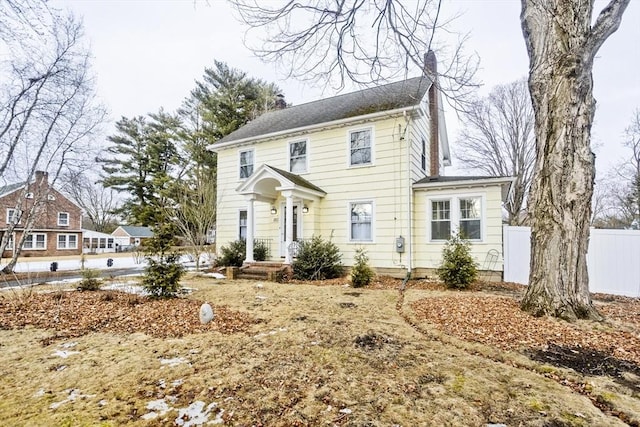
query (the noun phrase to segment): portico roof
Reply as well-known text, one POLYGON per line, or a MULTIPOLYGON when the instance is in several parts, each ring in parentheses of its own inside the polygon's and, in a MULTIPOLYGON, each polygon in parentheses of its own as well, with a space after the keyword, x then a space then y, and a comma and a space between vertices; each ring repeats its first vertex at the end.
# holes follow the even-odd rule
POLYGON ((252 198, 259 201, 270 202, 274 202, 280 193, 289 192, 291 196, 305 200, 317 200, 325 196, 327 193, 317 186, 300 176, 265 164, 263 164, 244 182, 235 189, 238 193, 252 198))

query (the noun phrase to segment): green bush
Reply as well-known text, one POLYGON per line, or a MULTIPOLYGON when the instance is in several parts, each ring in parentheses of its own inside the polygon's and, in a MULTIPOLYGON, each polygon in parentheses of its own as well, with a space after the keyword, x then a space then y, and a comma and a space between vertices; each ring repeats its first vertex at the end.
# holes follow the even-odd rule
POLYGON ((148 264, 142 281, 142 285, 152 298, 169 298, 177 296, 181 289, 180 279, 184 273, 184 267, 178 262, 179 254, 167 254, 157 260, 148 256, 147 260, 148 264))
POLYGON ((477 265, 470 253, 470 243, 462 238, 458 235, 453 235, 447 242, 443 250, 443 260, 441 266, 438 268, 437 273, 441 280, 450 288, 457 288, 464 289, 477 279, 477 265))
POLYGON ((94 291, 99 290, 102 284, 102 280, 99 279, 100 271, 95 269, 82 269, 81 272, 82 279, 79 283, 78 289, 85 291, 94 291))
POLYGON ((369 285, 375 274, 373 270, 368 263, 369 259, 366 252, 362 247, 356 250, 354 257, 355 263, 351 270, 351 278, 352 286, 357 288, 362 287, 369 285))
POLYGON ((341 277, 344 273, 341 261, 341 255, 337 246, 329 240, 325 241, 319 236, 314 236, 309 240, 301 241, 297 257, 292 266, 294 278, 301 280, 321 280, 341 277))
MULTIPOLYGON (((243 238, 229 243, 228 247, 224 246, 220 248, 221 254, 217 261, 217 266, 232 266, 241 267, 246 257, 246 242, 243 238)), ((265 261, 267 258, 269 250, 268 246, 262 241, 254 242, 254 261, 265 261)))
POLYGON ((176 228, 171 222, 164 222, 153 227, 154 236, 147 241, 144 248, 148 265, 145 270, 145 274, 142 281, 143 288, 154 298, 166 298, 175 297, 181 289, 180 279, 184 273, 184 267, 179 262, 179 254, 171 249, 175 242, 176 228))

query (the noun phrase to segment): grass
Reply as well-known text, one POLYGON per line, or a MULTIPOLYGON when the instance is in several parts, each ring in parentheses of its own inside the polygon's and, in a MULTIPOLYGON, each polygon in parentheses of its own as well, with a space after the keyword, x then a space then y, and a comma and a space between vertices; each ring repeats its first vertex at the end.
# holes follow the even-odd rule
MULTIPOLYGON (((248 332, 226 335, 215 332, 194 334, 174 339, 160 339, 141 334, 120 335, 99 332, 43 345, 55 332, 29 328, 21 330, 0 330, 0 419, 14 426, 120 426, 175 425, 182 409, 201 401, 209 421, 217 420, 226 425, 287 426, 304 425, 390 425, 479 426, 494 422, 510 425, 604 426, 625 424, 595 408, 587 398, 534 371, 484 357, 481 352, 425 335, 409 325, 396 309, 398 291, 362 289, 357 292, 341 286, 321 286, 229 281, 190 278, 186 284, 196 290, 190 297, 244 312, 259 320, 248 332)), ((425 297, 429 291, 409 290, 407 301, 425 297)), ((185 414, 178 422, 187 425, 201 425, 185 414)))

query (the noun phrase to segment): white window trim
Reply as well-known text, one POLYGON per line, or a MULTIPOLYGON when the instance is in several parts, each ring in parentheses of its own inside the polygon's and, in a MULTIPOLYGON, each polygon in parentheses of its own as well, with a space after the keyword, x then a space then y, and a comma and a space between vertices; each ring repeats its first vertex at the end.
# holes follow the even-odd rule
POLYGON ((286 157, 288 162, 286 170, 292 173, 300 174, 309 173, 309 146, 310 146, 308 138, 301 138, 289 141, 287 145, 287 153, 286 157), (305 163, 305 170, 301 172, 295 172, 291 171, 291 145, 295 143, 299 143, 300 142, 305 142, 306 146, 305 163))
POLYGON ((12 233, 10 236, 8 242, 7 240, 7 245, 5 249, 5 250, 13 252, 15 249, 15 233, 12 233))
POLYGON ((238 152, 238 166, 237 171, 238 175, 238 179, 243 181, 250 178, 256 170, 256 155, 255 148, 251 148, 247 149, 239 149, 238 152), (252 172, 249 176, 245 177, 241 177, 241 169, 243 165, 241 163, 241 154, 245 152, 252 152, 253 168, 252 172))
POLYGON ((16 212, 19 212, 19 210, 14 208, 7 208, 6 211, 6 224, 19 224, 21 218, 17 218, 20 220, 16 221, 9 218, 11 217, 12 218, 16 216, 16 212), (13 213, 11 216, 10 213, 13 212, 13 213))
POLYGON ((370 167, 375 165, 375 134, 373 125, 372 126, 364 127, 349 129, 346 134, 347 147, 347 168, 355 168, 370 167), (357 132, 366 131, 370 131, 370 141, 371 159, 370 163, 360 164, 351 164, 351 134, 357 132))
MULTIPOLYGON (((28 233, 33 236, 32 240, 32 244, 33 246, 29 248, 25 246, 23 247, 24 250, 43 251, 47 249, 47 234, 45 233, 28 233), (39 235, 43 235, 44 237, 44 247, 40 248, 36 247, 37 239, 38 234, 39 235)), ((26 239, 25 241, 25 245, 26 245, 26 239)))
POLYGON ((240 212, 245 211, 247 214, 247 220, 246 218, 247 223, 245 227, 247 227, 248 232, 248 228, 250 219, 248 213, 248 209, 246 208, 239 208, 238 210, 237 208, 236 219, 236 232, 239 234, 235 234, 235 236, 234 240, 238 240, 241 238, 240 235, 240 212))
POLYGON ((58 250, 74 250, 78 249, 78 238, 76 234, 72 234, 58 233, 56 237, 56 246, 58 250), (69 236, 76 236, 76 243, 75 247, 69 247, 69 236), (63 247, 60 246, 60 236, 65 236, 65 246, 63 247))
POLYGON ((450 201, 450 209, 451 233, 458 233, 460 226, 460 199, 467 199, 476 198, 480 200, 480 219, 481 223, 480 227, 481 239, 467 239, 473 243, 486 243, 486 237, 487 218, 486 213, 486 196, 482 193, 462 193, 456 194, 427 197, 427 227, 427 241, 435 243, 443 243, 447 240, 432 239, 431 233, 432 211, 432 202, 443 201, 450 201))
POLYGON ((375 228, 376 214, 376 205, 374 199, 365 199, 361 200, 350 200, 347 204, 347 230, 348 242, 350 243, 366 245, 369 244, 375 244, 376 235, 375 234, 376 226, 375 228), (351 208, 353 204, 359 204, 362 203, 369 203, 372 205, 371 222, 371 240, 356 240, 352 239, 351 232, 351 208))
POLYGON ((27 194, 26 192, 25 198, 28 199, 33 199, 34 197, 34 193, 32 192, 28 192, 27 194))
POLYGON ((67 212, 58 212, 57 225, 60 226, 69 226, 70 222, 70 214, 67 212), (61 222, 60 219, 61 215, 65 214, 67 219, 66 222, 66 224, 61 222))

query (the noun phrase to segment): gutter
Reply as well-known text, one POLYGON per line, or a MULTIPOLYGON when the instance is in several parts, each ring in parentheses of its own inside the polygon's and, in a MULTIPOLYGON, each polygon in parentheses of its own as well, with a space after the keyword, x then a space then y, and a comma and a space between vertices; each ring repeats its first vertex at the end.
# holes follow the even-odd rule
POLYGON ((352 122, 365 121, 370 121, 382 117, 403 114, 419 109, 419 104, 414 106, 382 111, 365 115, 350 117, 328 122, 319 123, 296 128, 288 129, 276 132, 229 141, 221 143, 214 143, 207 146, 207 150, 215 152, 237 145, 241 145, 260 140, 277 138, 286 135, 297 133, 303 133, 318 129, 338 127, 352 122))

